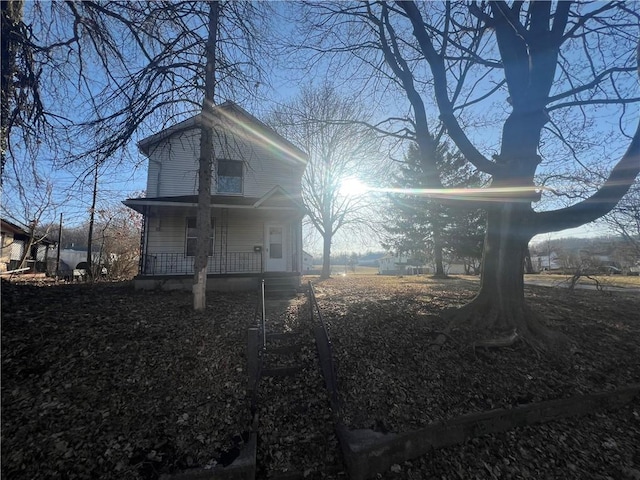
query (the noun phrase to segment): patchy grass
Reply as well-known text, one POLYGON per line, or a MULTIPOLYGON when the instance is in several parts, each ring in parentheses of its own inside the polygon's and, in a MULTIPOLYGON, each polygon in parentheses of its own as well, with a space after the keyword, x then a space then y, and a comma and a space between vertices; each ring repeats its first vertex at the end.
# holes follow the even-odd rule
MULTIPOLYGON (((596 281, 601 285, 605 287, 630 288, 636 288, 640 289, 640 276, 612 275, 598 275, 589 277, 580 277, 579 285, 595 285, 596 281)), ((547 284, 551 286, 565 286, 570 283, 572 275, 548 274, 538 274, 536 275, 525 275, 525 281, 530 280, 542 284, 547 284)))

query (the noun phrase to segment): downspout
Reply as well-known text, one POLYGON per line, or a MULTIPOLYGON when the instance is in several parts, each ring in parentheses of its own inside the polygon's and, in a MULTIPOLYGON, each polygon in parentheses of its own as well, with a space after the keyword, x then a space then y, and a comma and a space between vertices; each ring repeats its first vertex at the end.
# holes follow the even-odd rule
POLYGON ((151 158, 152 157, 148 157, 149 161, 155 163, 159 165, 158 170, 156 184, 156 192, 155 196, 158 197, 162 195, 160 195, 161 185, 161 172, 163 164, 160 160, 156 160, 151 158))

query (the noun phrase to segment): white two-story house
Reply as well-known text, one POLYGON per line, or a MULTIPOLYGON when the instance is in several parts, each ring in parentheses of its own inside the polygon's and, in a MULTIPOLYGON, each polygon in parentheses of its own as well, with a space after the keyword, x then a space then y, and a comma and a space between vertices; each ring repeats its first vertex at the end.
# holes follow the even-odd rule
MULTIPOLYGON (((214 148, 212 175, 210 254, 208 264, 208 288, 223 290, 253 288, 263 278, 289 279, 292 285, 299 284, 302 267, 302 218, 305 213, 301 197, 301 180, 307 161, 307 154, 233 102, 226 102, 216 107, 213 118, 208 118, 206 128, 212 128, 214 148)), ((196 238, 196 223, 201 115, 197 115, 140 141, 139 148, 149 161, 146 197, 128 199, 123 203, 144 216, 141 250, 140 270, 135 282, 138 288, 191 289, 196 238)))

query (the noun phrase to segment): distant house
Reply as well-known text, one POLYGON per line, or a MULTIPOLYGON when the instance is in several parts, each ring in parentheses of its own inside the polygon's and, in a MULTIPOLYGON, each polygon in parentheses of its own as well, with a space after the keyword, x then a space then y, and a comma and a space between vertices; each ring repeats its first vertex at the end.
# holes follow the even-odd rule
POLYGON ((45 272, 50 247, 56 243, 43 237, 38 237, 32 238, 31 233, 24 227, 8 221, 4 219, 0 219, 0 234, 1 238, 0 261, 0 272, 5 272, 14 270, 19 268, 22 259, 25 258, 25 263, 23 269, 29 267, 31 272, 45 272), (24 249, 28 249, 27 253, 24 249))
POLYGON ((413 275, 427 273, 429 272, 429 268, 405 255, 386 255, 378 260, 378 270, 380 275, 413 275))
POLYGON ((378 260, 378 268, 379 274, 384 275, 396 275, 400 273, 398 264, 403 261, 402 256, 386 255, 378 260))
POLYGON ((308 272, 312 270, 313 268, 313 256, 303 250, 302 254, 302 258, 303 272, 308 272))
POLYGON ((463 263, 454 261, 445 265, 445 270, 447 275, 451 274, 452 275, 463 275, 468 273, 468 266, 463 263))
MULTIPOLYGON (((87 246, 82 247, 74 247, 62 248, 60 251, 60 263, 58 269, 58 275, 62 277, 69 277, 73 276, 75 271, 75 276, 79 275, 77 271, 80 270, 82 271, 81 275, 85 275, 87 267, 87 246)), ((99 248, 92 249, 92 265, 99 265, 101 262, 99 248)), ((52 263, 50 259, 51 266, 49 270, 54 273, 55 269, 55 258, 52 263)))
POLYGON ((533 269, 538 272, 549 271, 553 271, 560 270, 562 266, 561 260, 556 252, 551 252, 544 255, 532 255, 531 260, 533 269))
MULTIPOLYGON (((306 212, 302 204, 301 179, 307 163, 307 154, 233 102, 226 102, 215 109, 205 125, 213 132, 214 158, 211 188, 211 223, 207 288, 224 290, 254 288, 261 278, 270 277, 297 287, 303 268, 302 235, 302 219, 306 212)), ((149 159, 146 197, 127 199, 124 204, 144 215, 139 273, 134 282, 137 288, 191 289, 196 245, 198 193, 198 171, 201 129, 205 120, 197 115, 140 141, 139 149, 149 159)))
POLYGON ((358 260, 358 265, 362 266, 373 267, 379 267, 379 260, 385 256, 385 252, 369 252, 360 256, 358 260))

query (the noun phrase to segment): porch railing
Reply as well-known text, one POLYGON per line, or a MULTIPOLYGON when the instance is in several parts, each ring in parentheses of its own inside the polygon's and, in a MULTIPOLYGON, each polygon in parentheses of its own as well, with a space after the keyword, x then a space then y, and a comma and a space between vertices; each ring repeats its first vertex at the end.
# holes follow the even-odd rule
MULTIPOLYGON (((262 257, 260 252, 230 252, 226 254, 215 254, 209 257, 207 272, 211 274, 246 273, 260 273, 262 270, 262 257)), ((190 275, 194 273, 194 257, 188 257, 181 253, 160 253, 156 254, 148 254, 143 256, 141 270, 141 275, 190 275)))

